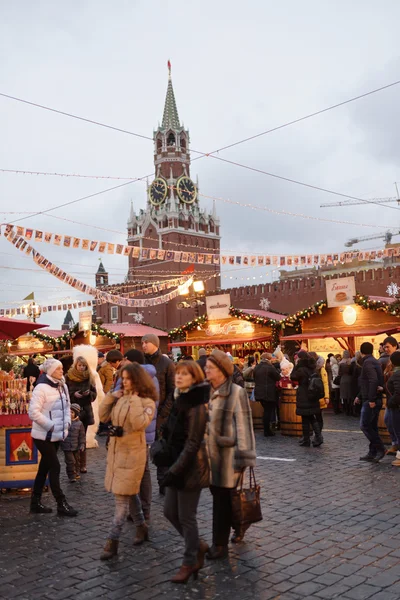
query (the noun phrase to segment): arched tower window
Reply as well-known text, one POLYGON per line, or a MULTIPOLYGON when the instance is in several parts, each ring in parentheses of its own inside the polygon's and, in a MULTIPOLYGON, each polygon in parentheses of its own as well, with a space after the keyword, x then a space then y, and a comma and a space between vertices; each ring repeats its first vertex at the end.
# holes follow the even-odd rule
POLYGON ((186 143, 186 139, 184 135, 182 135, 180 139, 180 145, 182 150, 185 151, 186 151, 187 146, 186 143))
POLYGON ((201 217, 199 223, 199 229, 200 231, 204 231, 206 230, 206 226, 205 221, 203 217, 201 217))
POLYGON ((195 229, 195 224, 194 219, 192 215, 190 215, 189 218, 189 229, 195 229))
POLYGON ((158 138, 156 143, 157 147, 157 153, 161 153, 162 149, 162 142, 161 138, 158 138))
POLYGON ((214 233, 215 229, 214 223, 212 219, 210 219, 209 222, 209 226, 210 232, 214 233))
POLYGON ((167 145, 168 147, 175 146, 176 140, 175 141, 175 136, 171 131, 168 135, 167 140, 167 145))
POLYGON ((185 218, 183 213, 179 213, 179 227, 184 227, 185 225, 185 218))
POLYGON ((168 219, 166 215, 165 215, 163 219, 163 223, 162 224, 163 228, 167 228, 168 226, 168 219))

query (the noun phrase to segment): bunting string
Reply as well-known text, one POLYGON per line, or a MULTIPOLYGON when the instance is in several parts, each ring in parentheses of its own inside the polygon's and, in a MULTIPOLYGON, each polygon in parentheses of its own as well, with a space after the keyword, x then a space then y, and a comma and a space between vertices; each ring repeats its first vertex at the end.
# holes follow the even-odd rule
MULTIPOLYGON (((130 307, 149 307, 163 304, 179 296, 182 292, 181 285, 167 294, 153 298, 147 298, 137 299, 109 293, 88 285, 64 271, 55 264, 47 259, 33 248, 24 238, 15 234, 12 227, 10 228, 5 238, 22 252, 32 257, 35 263, 43 270, 51 274, 64 283, 78 291, 91 296, 94 296, 97 304, 109 303, 115 305, 130 307)), ((186 276, 184 286, 190 286, 193 281, 193 277, 186 276)), ((145 294, 153 293, 152 288, 146 288, 145 294)))
POLYGON ((30 241, 50 243, 68 249, 81 249, 86 251, 97 252, 136 258, 141 262, 152 261, 162 261, 180 263, 231 266, 258 267, 268 266, 281 267, 329 266, 341 263, 346 264, 356 261, 368 261, 379 260, 383 258, 400 256, 400 247, 386 248, 381 250, 344 252, 327 254, 289 255, 253 254, 218 254, 177 251, 140 247, 79 238, 68 235, 63 235, 6 224, 4 234, 6 238, 17 235, 20 246, 24 240, 27 246, 30 241))

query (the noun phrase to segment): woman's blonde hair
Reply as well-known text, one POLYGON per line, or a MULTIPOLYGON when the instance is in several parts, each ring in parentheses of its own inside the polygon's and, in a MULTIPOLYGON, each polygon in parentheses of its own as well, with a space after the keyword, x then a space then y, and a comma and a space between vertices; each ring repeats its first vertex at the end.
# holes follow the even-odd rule
POLYGON ((194 361, 180 361, 176 367, 176 373, 177 373, 185 368, 195 381, 195 384, 198 384, 204 381, 205 377, 203 372, 200 366, 194 361))

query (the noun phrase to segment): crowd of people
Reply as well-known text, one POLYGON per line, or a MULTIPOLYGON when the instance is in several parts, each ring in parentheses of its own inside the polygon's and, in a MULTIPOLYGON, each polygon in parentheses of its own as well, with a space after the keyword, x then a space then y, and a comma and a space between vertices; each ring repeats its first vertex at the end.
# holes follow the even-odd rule
MULTIPOLYGON (((166 518, 183 538, 185 547, 182 566, 171 580, 176 583, 185 583, 203 567, 205 559, 214 560, 226 557, 233 524, 232 507, 232 492, 245 469, 256 465, 255 441, 249 399, 244 387, 234 383, 235 371, 232 357, 217 349, 198 363, 192 360, 180 361, 177 366, 159 350, 159 337, 149 334, 142 338, 142 351, 130 350, 123 355, 117 351, 110 351, 106 357, 99 357, 97 375, 106 393, 99 406, 99 415, 108 436, 105 488, 114 495, 115 512, 100 559, 107 560, 117 555, 120 536, 125 523, 130 518, 136 526, 134 546, 148 541, 152 494, 149 462, 150 456, 157 469, 157 478, 160 494, 165 495, 164 512, 166 518), (198 537, 197 510, 201 491, 209 487, 213 498, 212 547, 198 537), (112 383, 110 379, 110 364, 113 370, 112 383)), ((60 444, 64 452, 68 479, 73 484, 86 470, 85 432, 94 422, 92 406, 99 393, 98 382, 85 358, 78 353, 64 380, 62 363, 55 359, 47 359, 34 387, 29 412, 33 422, 32 439, 42 455, 31 499, 31 513, 48 513, 53 510, 42 503, 42 494, 47 476, 59 515, 75 517, 78 511, 69 505, 60 486, 60 463, 56 454, 60 444)), ((240 543, 243 533, 234 530, 230 541, 240 543)))
POLYGON ((60 485, 60 463, 56 454, 60 444, 64 453, 68 481, 74 484, 86 471, 86 432, 95 422, 93 405, 99 399, 99 434, 107 434, 107 458, 105 488, 114 495, 115 512, 101 557, 105 561, 117 555, 121 532, 127 520, 132 520, 136 528, 133 545, 141 545, 149 539, 152 492, 150 461, 156 466, 159 491, 164 496, 164 515, 182 537, 185 546, 182 566, 171 581, 184 584, 192 575, 195 579, 206 561, 227 557, 230 534, 232 543, 241 542, 243 534, 235 526, 232 511, 232 495, 245 469, 255 465, 256 455, 250 400, 261 403, 264 409, 263 423, 265 437, 272 437, 279 426, 279 395, 283 388, 296 388, 296 412, 302 419, 301 447, 322 446, 323 410, 331 401, 336 413, 360 414, 360 426, 369 442, 369 451, 361 460, 378 462, 387 454, 399 454, 393 464, 400 467, 400 352, 395 337, 386 338, 380 360, 373 358, 373 345, 365 341, 353 360, 346 350, 341 357, 330 355, 326 360, 314 353, 301 350, 294 355, 293 362, 278 347, 273 354, 263 353, 258 361, 251 355, 243 367, 231 354, 215 349, 209 354, 201 348, 197 362, 187 356, 176 364, 160 351, 160 341, 156 335, 148 334, 142 338, 142 351, 131 349, 123 355, 116 349, 104 356, 96 356, 97 370, 79 346, 64 379, 62 362, 51 358, 46 360, 34 385, 29 411, 32 422, 32 437, 41 457, 31 499, 31 513, 50 513, 52 509, 42 504, 41 499, 47 476, 60 516, 76 516, 78 511, 69 505, 60 485), (197 510, 201 492, 209 487, 213 500, 212 547, 198 537, 197 510), (387 452, 378 434, 378 418, 384 391, 388 399, 384 419, 393 441, 387 452))

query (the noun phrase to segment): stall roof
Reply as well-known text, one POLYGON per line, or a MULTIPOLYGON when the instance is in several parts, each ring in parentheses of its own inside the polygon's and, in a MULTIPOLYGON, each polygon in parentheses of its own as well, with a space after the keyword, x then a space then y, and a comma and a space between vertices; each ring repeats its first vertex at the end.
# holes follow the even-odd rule
POLYGON ((255 309, 240 309, 242 312, 251 315, 257 316, 268 319, 273 319, 279 321, 283 320, 288 316, 268 311, 255 309))
POLYGON ((39 332, 43 335, 46 335, 55 338, 62 337, 66 332, 67 334, 67 330, 59 330, 46 328, 39 332))
POLYGON ((168 345, 169 347, 190 346, 200 346, 213 345, 234 344, 238 344, 250 342, 260 342, 268 340, 272 337, 270 335, 257 338, 248 338, 250 337, 242 338, 230 339, 216 340, 212 338, 209 340, 194 340, 177 342, 169 343, 168 345))
POLYGON ((121 323, 113 324, 107 323, 103 323, 101 327, 107 329, 112 332, 127 337, 141 337, 147 334, 154 334, 160 337, 165 336, 169 336, 167 332, 145 325, 139 324, 121 323))
POLYGON ((317 339, 347 337, 366 337, 385 333, 390 334, 400 331, 400 326, 392 328, 374 327, 361 328, 354 331, 348 330, 338 330, 310 333, 304 333, 294 334, 287 336, 280 337, 281 341, 296 340, 317 339))

